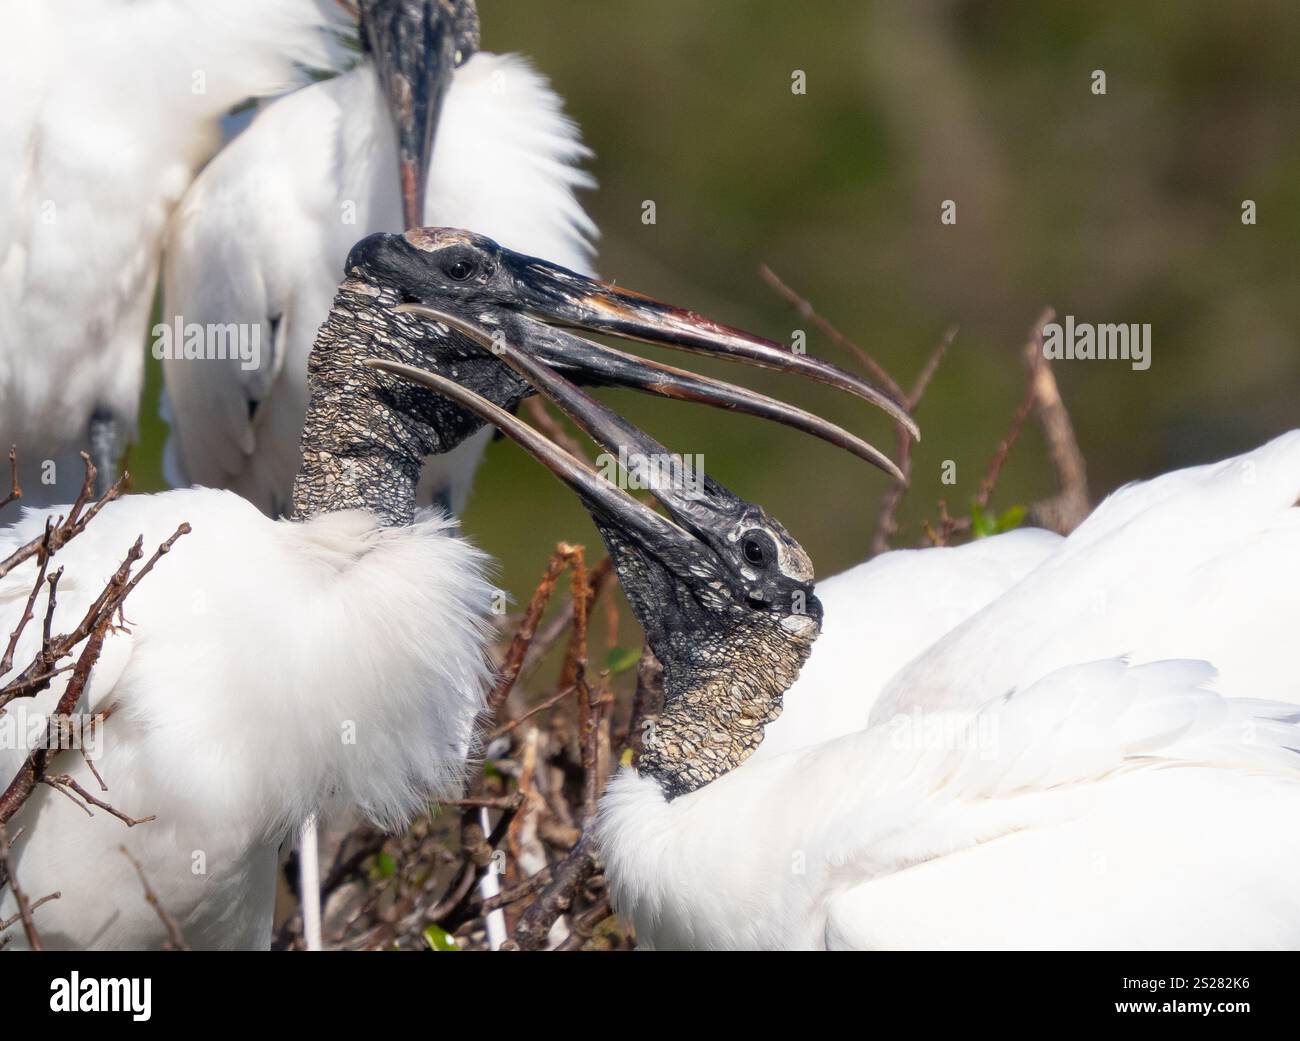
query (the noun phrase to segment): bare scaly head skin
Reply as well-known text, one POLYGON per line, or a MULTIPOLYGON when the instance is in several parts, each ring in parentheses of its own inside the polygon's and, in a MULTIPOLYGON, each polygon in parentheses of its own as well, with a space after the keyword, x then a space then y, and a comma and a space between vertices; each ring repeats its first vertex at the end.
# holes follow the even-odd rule
MULTIPOLYGON (((852 374, 700 315, 501 247, 483 236, 457 229, 414 228, 403 234, 373 234, 355 245, 346 262, 346 277, 314 344, 309 363, 309 405, 302 437, 303 464, 294 486, 293 512, 298 518, 351 507, 369 509, 391 525, 409 523, 415 511, 414 489, 424 457, 451 450, 482 425, 482 418, 450 397, 362 364, 370 361, 409 366, 439 375, 511 412, 534 387, 500 357, 500 346, 511 341, 552 371, 562 371, 576 382, 623 387, 770 418, 842 447, 897 476, 897 468, 866 441, 806 411, 746 389, 628 354, 577 336, 571 330, 591 330, 810 376, 876 403, 881 394, 852 374), (487 337, 488 351, 475 337, 487 337)), ((895 403, 886 401, 887 412, 912 424, 895 403)))

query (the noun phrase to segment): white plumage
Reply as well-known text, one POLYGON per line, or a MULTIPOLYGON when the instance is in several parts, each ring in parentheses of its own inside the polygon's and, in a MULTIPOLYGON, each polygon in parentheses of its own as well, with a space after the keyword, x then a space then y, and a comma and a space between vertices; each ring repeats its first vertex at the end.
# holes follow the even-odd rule
POLYGON ((1299 687, 1290 652, 1300 560, 1300 431, 1234 460, 1178 472, 1120 490, 1066 541, 1040 540, 1043 558, 987 605, 972 595, 971 616, 880 684, 869 669, 888 627, 866 625, 855 645, 830 619, 848 590, 906 619, 927 617, 932 585, 923 573, 944 551, 893 554, 828 583, 825 611, 831 642, 816 644, 806 673, 785 697, 825 706, 861 697, 871 725, 811 744, 797 715, 795 737, 782 738, 783 718, 769 729, 788 752, 760 753, 718 781, 667 803, 655 782, 626 769, 614 780, 601 806, 600 836, 616 906, 632 919, 642 945, 661 947, 852 947, 1163 948, 1294 947, 1300 944, 1300 832, 1290 824, 1300 814, 1299 687), (910 565, 921 578, 912 596, 902 575, 910 565))
MULTIPOLYGON (((371 232, 402 230, 394 129, 373 66, 365 61, 349 73, 292 93, 271 105, 204 170, 179 207, 169 234, 164 285, 164 321, 258 325, 263 348, 260 368, 246 371, 239 361, 168 361, 164 366, 173 435, 167 449, 170 481, 233 488, 273 515, 284 509, 298 461, 298 440, 307 403, 306 362, 317 329, 327 314, 350 247, 371 232)), ((547 82, 519 56, 477 53, 456 71, 443 105, 429 173, 425 223, 476 229, 507 246, 582 271, 590 268, 593 226, 573 194, 593 182, 577 165, 588 153, 547 82)), ((459 512, 489 433, 485 431, 447 455, 433 459, 422 484, 446 493, 446 503, 459 512)))
POLYGON ((156 283, 165 222, 201 164, 218 148, 221 114, 246 97, 282 91, 299 79, 298 65, 336 68, 346 57, 334 33, 344 13, 333 0, 15 0, 4 8, 11 47, 0 71, 0 189, 5 195, 0 211, 0 444, 20 446, 27 504, 69 501, 84 473, 76 452, 89 448, 89 421, 97 412, 117 427, 117 449, 133 434, 142 382, 145 334, 156 283))
MULTIPOLYGON (((277 848, 293 825, 316 808, 355 804, 380 825, 397 826, 423 807, 426 795, 458 791, 473 725, 489 672, 484 648, 490 597, 483 555, 449 533, 449 521, 433 515, 407 527, 379 528, 371 514, 331 513, 303 523, 270 520, 233 493, 198 489, 124 498, 110 504, 56 559, 64 569, 54 629, 70 630, 138 534, 149 548, 167 538, 183 520, 194 525, 126 601, 126 629, 109 635, 87 694, 90 712, 120 705, 103 725, 103 753, 95 762, 110 788, 103 798, 135 817, 157 814, 158 820, 131 828, 99 810, 92 820, 63 795, 42 787, 10 826, 26 828, 15 847, 17 872, 34 896, 57 887, 63 898, 41 907, 39 925, 45 945, 84 948, 159 947, 167 936, 119 845, 125 843, 145 867, 151 883, 194 947, 266 948, 270 938, 277 848)), ((31 561, 0 581, 0 616, 16 619, 34 576, 31 561)), ((0 557, 40 532, 46 513, 32 511, 16 527, 0 531, 0 557)), ((50 712, 61 686, 8 708, 24 734, 26 712, 50 712)), ((99 788, 76 752, 63 752, 58 762, 92 792, 99 788)), ((10 778, 26 752, 7 746, 0 753, 0 773, 10 778)), ((25 632, 18 659, 39 647, 39 624, 25 632)), ((12 894, 4 893, 0 918, 13 914, 12 894)))
POLYGON ((786 694, 782 713, 750 760, 770 757, 859 731, 867 726, 877 697, 901 669, 955 627, 989 605, 1052 554, 1062 541, 1059 535, 1040 529, 1020 529, 996 538, 979 539, 961 546, 888 552, 817 584, 816 593, 825 610, 821 634, 795 685, 786 694))

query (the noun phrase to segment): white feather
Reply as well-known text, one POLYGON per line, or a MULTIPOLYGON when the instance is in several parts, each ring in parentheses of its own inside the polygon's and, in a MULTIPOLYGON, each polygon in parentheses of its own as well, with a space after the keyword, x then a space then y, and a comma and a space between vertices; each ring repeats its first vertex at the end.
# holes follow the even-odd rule
MULTIPOLYGON (((1300 832, 1289 824, 1300 811, 1300 711, 1275 697, 1295 692, 1288 628, 1297 609, 1295 555, 1300 546, 1300 433, 1290 434, 1236 460, 1180 472, 1118 492, 1068 539, 1051 546, 1039 564, 889 680, 864 729, 782 754, 754 756, 730 775, 667 803, 655 782, 626 769, 615 778, 600 808, 599 835, 615 906, 634 922, 642 946, 713 948, 1166 948, 1295 947, 1300 944, 1300 832), (1108 610, 1097 612, 1090 598, 1098 589, 1108 610)), ((842 635, 817 667, 834 689, 791 689, 825 705, 857 700, 855 663, 891 651, 872 640, 883 628, 868 624, 856 649, 842 635)), ((905 588, 905 571, 943 558, 918 554, 856 573, 864 597, 893 567, 905 588)))
MULTIPOLYGON (((261 368, 247 371, 236 361, 168 361, 164 367, 172 427, 169 455, 172 481, 234 488, 271 514, 285 510, 298 460, 298 441, 307 400, 307 359, 318 327, 328 313, 349 249, 367 233, 402 230, 393 126, 372 67, 365 62, 347 74, 300 90, 269 106, 198 178, 178 210, 170 231, 165 274, 164 321, 257 325, 264 348, 261 368), (279 322, 271 352, 273 320, 279 322)), ((546 81, 519 56, 478 53, 456 72, 442 109, 429 176, 426 224, 470 228, 514 249, 587 271, 595 229, 573 194, 593 182, 575 165, 589 155, 546 81)), ((433 464, 423 487, 450 490, 453 510, 459 511, 489 435, 484 432, 433 464)))
MULTIPOLYGON (((194 527, 127 599, 126 629, 110 636, 88 693, 90 711, 120 705, 104 726, 104 751, 96 763, 110 788, 104 799, 133 816, 157 815, 158 820, 131 828, 101 812, 91 821, 65 797, 43 788, 13 823, 27 827, 17 846, 16 869, 32 888, 60 888, 63 897, 41 910, 42 935, 50 945, 96 948, 158 946, 164 939, 157 916, 143 901, 118 901, 139 888, 132 867, 116 849, 124 842, 147 867, 152 885, 195 946, 265 947, 269 939, 276 848, 293 826, 314 811, 354 805, 382 827, 399 827, 433 795, 457 793, 489 671, 483 649, 491 594, 482 553, 449 534, 449 521, 434 515, 402 528, 380 528, 365 512, 334 513, 301 524, 270 520, 233 493, 195 489, 115 501, 57 557, 64 570, 54 628, 69 630, 139 534, 148 550, 187 520, 194 527)), ((0 611, 6 633, 14 625, 33 576, 31 562, 0 581, 0 611)), ((0 556, 42 529, 44 512, 29 512, 19 525, 0 532, 0 556)), ((97 785, 75 753, 64 752, 60 763, 93 792, 97 785)), ((9 711, 49 713, 58 688, 9 711)), ((0 750, 0 768, 11 777, 25 750, 0 750)), ((17 661, 38 647, 39 624, 25 633, 17 661)))
POLYGON ((245 97, 285 90, 300 79, 299 66, 337 67, 347 58, 335 34, 343 11, 329 0, 16 0, 5 9, 6 30, 15 43, 0 71, 0 193, 0 444, 17 444, 23 457, 25 501, 38 504, 71 499, 83 476, 77 452, 87 447, 87 425, 96 408, 110 409, 132 435, 144 373, 142 346, 156 283, 165 221, 200 166, 218 146, 220 115, 245 97), (55 473, 41 470, 46 459, 55 462, 55 473))

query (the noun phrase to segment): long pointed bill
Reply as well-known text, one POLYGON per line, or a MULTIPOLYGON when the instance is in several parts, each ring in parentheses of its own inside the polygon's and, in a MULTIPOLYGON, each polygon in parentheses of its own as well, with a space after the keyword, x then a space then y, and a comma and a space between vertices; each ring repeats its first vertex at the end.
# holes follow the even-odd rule
MULTIPOLYGON (((722 503, 737 504, 741 502, 732 493, 702 473, 692 473, 681 458, 549 366, 485 330, 450 316, 455 327, 500 358, 533 386, 535 390, 555 403, 598 445, 618 458, 621 466, 659 501, 679 523, 689 527, 708 526, 715 518, 722 503)), ((603 504, 608 517, 608 504, 603 504)))
POLYGON ((707 317, 536 259, 517 257, 510 260, 524 313, 546 323, 597 332, 803 375, 857 396, 882 409, 919 441, 919 429, 905 407, 866 381, 834 364, 788 350, 777 343, 713 321, 707 317))
POLYGON ((696 541, 692 535, 613 484, 591 468, 503 409, 452 380, 419 368, 381 359, 366 359, 362 364, 400 377, 435 391, 498 429, 517 443, 579 495, 588 509, 611 520, 621 528, 653 543, 692 546, 696 541))
MULTIPOLYGON (((757 392, 629 354, 538 323, 530 322, 531 348, 550 368, 574 372, 588 383, 629 388, 666 397, 709 405, 779 422, 831 443, 871 463, 901 482, 905 479, 896 465, 874 446, 820 417, 757 392)), ((419 304, 402 304, 397 309, 448 325, 498 354, 503 353, 500 338, 493 339, 485 331, 454 314, 419 304)), ((512 366, 537 386, 531 375, 512 362, 512 366)))
POLYGON ((443 101, 457 63, 466 59, 477 42, 477 17, 472 0, 359 0, 361 26, 396 128, 404 226, 419 227, 424 221, 425 196, 434 137, 443 101))

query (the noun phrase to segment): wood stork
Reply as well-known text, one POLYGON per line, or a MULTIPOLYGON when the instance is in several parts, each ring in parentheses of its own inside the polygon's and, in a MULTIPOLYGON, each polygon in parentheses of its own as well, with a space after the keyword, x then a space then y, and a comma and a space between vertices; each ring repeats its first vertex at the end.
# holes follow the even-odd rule
MULTIPOLYGON (((337 69, 349 58, 337 35, 348 23, 334 0, 147 0, 16 0, 5 7, 6 29, 13 43, 0 71, 0 181, 6 200, 0 211, 0 444, 19 446, 26 504, 38 505, 71 500, 84 474, 77 452, 92 448, 102 478, 111 480, 124 445, 134 432, 143 375, 143 341, 154 293, 165 221, 199 167, 219 147, 221 115, 245 98, 280 92, 300 81, 300 68, 337 69)), ((3 519, 18 516, 14 505, 3 519)))
MULTIPOLYGON (((651 486, 667 518, 633 500, 502 412, 463 393, 457 399, 506 431, 579 493, 603 535, 634 611, 664 669, 665 707, 636 768, 623 768, 601 801, 597 831, 615 906, 634 922, 642 946, 712 948, 1293 948, 1300 943, 1300 831, 1289 825, 1300 811, 1300 684, 1289 657, 1300 549, 1300 430, 1223 463, 1173 473, 1120 491, 1003 595, 903 668, 881 694, 868 726, 782 755, 752 756, 813 648, 823 617, 808 556, 777 522, 713 482, 697 497, 669 483, 651 486)), ((522 354, 506 359, 555 399, 606 449, 651 454, 663 448, 522 354)), ((834 681, 853 688, 857 663, 878 650, 864 642, 834 681)))
MULTIPOLYGON (((184 520, 194 528, 129 600, 125 628, 110 635, 86 696, 87 713, 115 705, 96 764, 108 785, 107 800, 132 815, 158 818, 130 829, 104 814, 87 821, 78 805, 40 788, 12 824, 23 829, 9 858, 18 875, 60 888, 63 897, 40 908, 37 925, 49 947, 156 947, 167 938, 120 843, 145 867, 152 887, 194 947, 264 947, 269 941, 277 846, 290 829, 319 808, 352 804, 383 826, 398 826, 433 796, 457 792, 485 679, 485 625, 490 599, 483 556, 451 533, 447 518, 416 510, 416 486, 425 456, 451 449, 482 423, 447 398, 371 366, 378 361, 444 374, 510 409, 532 388, 474 339, 429 317, 431 305, 528 339, 538 358, 583 380, 629 386, 768 416, 871 456, 875 450, 837 427, 771 399, 589 342, 560 327, 604 332, 804 373, 868 397, 878 393, 834 367, 693 314, 456 231, 421 229, 401 235, 374 235, 358 244, 310 359, 310 396, 293 499, 294 519, 271 519, 230 491, 192 489, 118 499, 62 552, 55 628, 80 615, 134 538, 162 541, 184 520)), ((0 627, 9 632, 23 610, 33 576, 30 561, 0 580, 0 627)), ((4 707, 23 735, 50 710, 56 689, 4 707)), ((49 511, 33 511, 0 535, 0 553, 40 532, 49 511)), ((59 763, 90 791, 96 783, 80 760, 59 763)), ((0 748, 4 777, 14 773, 24 749, 0 748)), ((28 629, 16 660, 32 652, 39 636, 28 629)), ((12 915, 12 894, 3 895, 0 917, 12 915)))
MULTIPOLYGON (((403 0, 395 4, 362 4, 362 24, 371 59, 342 75, 296 92, 273 103, 203 171, 179 207, 169 233, 164 279, 164 321, 200 328, 240 328, 262 345, 255 365, 248 355, 202 360, 167 358, 164 369, 171 434, 166 453, 170 482, 232 488, 273 516, 287 511, 297 462, 298 437, 307 405, 307 361, 317 328, 326 317, 347 252, 364 235, 427 224, 472 227, 515 249, 585 271, 590 265, 594 227, 574 195, 594 182, 577 166, 588 153, 549 84, 521 56, 473 53, 477 34, 456 27, 459 69, 401 40, 417 40, 421 20, 450 17, 476 25, 471 0, 403 0), (412 93, 426 99, 423 124, 413 123, 412 93)), ((421 498, 461 512, 487 431, 447 455, 430 461, 421 498)))

